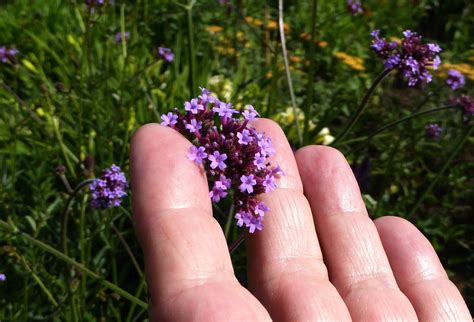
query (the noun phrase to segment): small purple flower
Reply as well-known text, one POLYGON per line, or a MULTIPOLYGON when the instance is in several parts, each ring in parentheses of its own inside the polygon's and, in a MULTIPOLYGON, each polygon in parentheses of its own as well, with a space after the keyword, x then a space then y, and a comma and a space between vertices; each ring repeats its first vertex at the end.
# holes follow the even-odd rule
POLYGON ((241 212, 237 212, 234 218, 237 219, 237 226, 241 227, 245 224, 246 226, 250 225, 251 220, 253 216, 248 212, 244 211, 239 211, 241 212))
POLYGON ((354 16, 358 15, 363 13, 362 5, 360 1, 354 0, 347 0, 347 10, 354 16))
POLYGON ((178 116, 171 112, 169 112, 166 114, 161 115, 161 119, 162 119, 161 125, 166 126, 172 126, 176 124, 178 119, 178 116))
POLYGON ((263 217, 258 217, 252 216, 250 222, 247 226, 249 229, 249 233, 254 233, 256 229, 257 230, 262 230, 263 228, 263 217))
POLYGON ((253 163, 257 168, 259 170, 263 169, 267 166, 265 166, 266 162, 266 158, 262 155, 260 155, 262 154, 258 152, 255 154, 255 158, 253 162, 253 163))
POLYGON ((273 147, 272 142, 270 138, 267 138, 263 135, 257 135, 258 145, 261 149, 261 154, 264 156, 270 156, 274 154, 275 152, 274 148, 273 147))
POLYGON ((256 214, 261 217, 264 217, 266 212, 268 212, 270 210, 263 202, 259 202, 255 208, 255 214, 256 214))
POLYGON ((211 162, 210 166, 212 169, 216 169, 217 167, 221 170, 224 170, 226 167, 226 165, 224 161, 227 159, 227 155, 224 153, 219 153, 219 151, 214 151, 214 153, 213 154, 208 156, 208 158, 211 162))
POLYGON ((266 193, 272 191, 276 189, 276 185, 274 176, 270 175, 266 175, 264 180, 262 184, 263 184, 266 193))
POLYGON ((384 64, 385 68, 390 69, 392 69, 396 67, 400 64, 401 58, 400 60, 400 55, 397 53, 395 53, 387 58, 384 62, 384 64))
POLYGON ((93 181, 89 186, 90 190, 92 194, 91 205, 94 208, 110 208, 119 206, 123 197, 127 195, 125 191, 128 185, 124 174, 119 167, 113 164, 110 168, 104 169, 101 177, 93 181))
POLYGON ((450 99, 450 104, 454 105, 458 105, 462 110, 463 116, 463 123, 465 124, 469 123, 470 119, 474 116, 474 99, 471 99, 471 97, 466 95, 463 95, 459 98, 450 99))
POLYGON ((231 186, 231 180, 226 177, 227 176, 221 175, 220 174, 220 178, 219 180, 226 188, 230 188, 231 186))
POLYGON ((4 47, 0 47, 0 62, 5 63, 9 62, 14 63, 15 61, 15 59, 16 55, 20 52, 15 48, 7 48, 3 46, 4 47))
POLYGON ((233 113, 239 113, 233 108, 231 103, 218 102, 214 108, 213 107, 213 112, 217 112, 220 117, 224 117, 231 118, 233 113))
POLYGON ((250 176, 242 175, 240 178, 241 183, 239 187, 240 191, 242 192, 247 191, 249 194, 253 192, 254 190, 253 186, 255 186, 257 182, 256 181, 253 174, 248 175, 250 176))
POLYGON ((166 61, 167 62, 172 62, 174 58, 174 55, 170 48, 163 47, 159 47, 158 49, 158 53, 159 57, 166 61))
POLYGON ((449 69, 448 72, 448 78, 446 82, 451 88, 453 91, 458 89, 464 87, 465 83, 465 78, 463 74, 457 70, 453 69, 449 69))
POLYGON ((259 114, 254 108, 252 105, 247 105, 245 106, 245 110, 242 114, 246 120, 251 120, 256 118, 259 114))
POLYGON ((438 139, 441 135, 443 131, 442 127, 435 123, 434 123, 426 126, 426 133, 429 138, 434 139, 438 139))
POLYGON ((195 119, 191 119, 190 123, 185 125, 186 129, 187 129, 192 133, 199 131, 202 127, 202 122, 198 121, 195 119))
POLYGON ((214 202, 219 202, 221 198, 225 198, 226 197, 228 193, 226 191, 228 187, 222 182, 220 181, 216 181, 213 188, 210 192, 209 195, 214 202))
POLYGON ((201 103, 200 105, 197 99, 192 99, 191 102, 186 101, 184 105, 186 111, 190 111, 193 114, 197 114, 199 110, 204 110, 204 107, 201 103))
POLYGON ((115 35, 115 41, 118 45, 119 44, 122 42, 122 34, 126 42, 128 41, 130 37, 130 33, 128 32, 123 32, 125 33, 119 32, 118 31, 115 35))
POLYGON ((241 132, 239 132, 237 133, 238 143, 243 145, 247 145, 251 142, 253 138, 250 135, 250 134, 249 130, 245 129, 241 132))
POLYGON ((203 159, 204 159, 209 155, 205 152, 205 148, 201 146, 199 148, 193 145, 192 145, 189 152, 188 157, 189 160, 194 162, 199 165, 203 163, 203 159))
POLYGON ((6 280, 6 275, 4 273, 0 273, 0 282, 2 282, 6 280))

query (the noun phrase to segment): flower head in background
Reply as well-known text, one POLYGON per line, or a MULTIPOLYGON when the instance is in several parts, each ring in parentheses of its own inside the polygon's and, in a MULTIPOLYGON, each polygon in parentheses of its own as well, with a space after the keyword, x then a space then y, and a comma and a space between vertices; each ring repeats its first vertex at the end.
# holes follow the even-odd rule
POLYGON ((158 55, 159 57, 167 62, 172 62, 174 58, 174 54, 171 50, 171 49, 164 47, 159 47, 158 50, 158 55))
POLYGON ((123 32, 125 33, 119 32, 118 31, 115 35, 115 41, 118 45, 119 44, 122 42, 122 38, 123 40, 124 38, 126 43, 128 41, 130 37, 130 33, 128 32, 123 32), (122 37, 123 34, 123 39, 122 37))
POLYGON ((399 69, 407 80, 409 86, 414 86, 418 83, 428 83, 432 81, 432 76, 427 68, 432 67, 436 70, 441 62, 440 58, 437 54, 442 51, 439 45, 432 43, 422 44, 422 37, 415 32, 408 30, 403 32, 404 37, 399 45, 396 41, 389 42, 384 38, 380 38, 380 30, 375 30, 370 34, 373 38, 371 47, 376 53, 380 57, 384 60, 385 69, 399 69))
POLYGON ((448 78, 446 82, 451 88, 453 91, 459 88, 462 88, 465 84, 465 78, 463 74, 457 70, 453 69, 449 69, 448 72, 448 78))
POLYGON ((441 126, 438 124, 434 123, 432 124, 428 124, 425 129, 426 129, 426 133, 429 138, 434 139, 438 139, 442 134, 443 130, 441 126))
POLYGON ((258 117, 258 113, 252 105, 246 105, 242 113, 238 112, 231 103, 222 102, 210 93, 207 89, 201 88, 202 94, 198 97, 184 103, 185 110, 183 113, 178 110, 161 115, 162 125, 168 126, 176 130, 193 143, 188 154, 188 159, 206 170, 210 186, 209 196, 213 202, 219 202, 231 195, 237 211, 235 215, 236 223, 240 228, 244 226, 252 233, 263 228, 263 220, 269 209, 265 204, 257 200, 258 195, 276 189, 276 181, 282 172, 279 166, 272 165, 268 158, 275 152, 270 139, 249 125, 249 121, 258 117))
POLYGON ((119 206, 123 197, 127 195, 125 191, 128 185, 124 174, 118 166, 112 165, 110 168, 104 169, 101 177, 94 180, 89 186, 92 193, 91 207, 95 208, 107 208, 119 206))
POLYGON ((469 123, 470 119, 474 116, 474 99, 467 95, 462 95, 461 97, 457 98, 450 98, 449 103, 451 105, 460 107, 462 112, 463 123, 465 124, 469 123))
POLYGON ((6 275, 2 273, 0 273, 0 282, 2 282, 6 280, 6 275))
POLYGON ((363 13, 362 5, 360 1, 356 0, 347 0, 347 10, 354 16, 358 15, 363 13))
POLYGON ((9 62, 14 63, 15 61, 15 59, 16 55, 20 52, 15 48, 7 48, 3 46, 1 47, 0 48, 0 62, 5 63, 9 62))

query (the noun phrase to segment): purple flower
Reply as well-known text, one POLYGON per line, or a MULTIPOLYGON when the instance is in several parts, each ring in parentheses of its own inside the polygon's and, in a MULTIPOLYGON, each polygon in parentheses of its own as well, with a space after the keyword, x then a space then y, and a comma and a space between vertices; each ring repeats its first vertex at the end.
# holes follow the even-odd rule
POLYGON ((202 122, 198 121, 195 119, 191 119, 191 120, 190 124, 186 124, 186 129, 187 129, 192 133, 199 131, 202 127, 202 122))
POLYGON ((432 76, 426 67, 432 66, 435 70, 439 67, 441 60, 437 54, 441 51, 441 47, 435 43, 422 44, 422 37, 415 32, 408 30, 403 32, 404 38, 401 43, 401 48, 394 42, 389 42, 384 38, 380 38, 380 30, 375 30, 370 34, 373 38, 371 47, 380 58, 384 59, 384 64, 386 69, 399 69, 407 80, 409 86, 414 86, 419 83, 428 83, 432 81, 432 76))
POLYGON ((362 5, 360 1, 354 0, 347 0, 347 10, 354 16, 358 15, 363 13, 362 5))
POLYGON ((219 113, 218 114, 219 116, 224 117, 231 118, 233 113, 239 113, 233 108, 231 103, 218 102, 216 106, 213 108, 213 112, 219 113))
POLYGON ((176 124, 179 117, 171 112, 169 112, 166 114, 161 115, 161 119, 162 119, 161 125, 166 126, 172 126, 176 124))
POLYGON ((128 185, 124 174, 119 167, 113 164, 110 168, 104 169, 101 177, 93 181, 89 186, 90 190, 92 194, 91 205, 94 208, 107 208, 120 206, 122 197, 128 195, 125 191, 128 185))
POLYGON ((0 281, 2 282, 6 280, 6 275, 2 273, 0 273, 0 281))
POLYGON ((255 186, 257 182, 256 181, 253 174, 248 175, 250 176, 242 175, 240 178, 241 183, 239 187, 240 191, 242 192, 247 191, 249 194, 253 192, 254 190, 253 186, 255 186))
POLYGON ((224 153, 222 154, 218 152, 220 151, 214 151, 214 153, 213 154, 208 156, 208 158, 211 162, 210 167, 213 169, 219 168, 220 170, 224 170, 226 167, 226 165, 224 161, 227 159, 227 155, 224 153))
POLYGON ((256 169, 260 170, 265 168, 266 158, 259 152, 258 151, 255 155, 255 160, 254 158, 253 164, 258 168, 256 169))
POLYGON ((125 33, 119 32, 118 31, 115 35, 115 41, 118 45, 119 44, 122 42, 122 35, 126 42, 128 41, 130 37, 130 33, 128 32, 123 32, 125 33))
POLYGON ((0 47, 0 62, 5 63, 9 62, 14 63, 15 61, 15 59, 16 55, 20 52, 15 48, 7 48, 3 46, 4 47, 0 47))
POLYGON ((276 189, 276 185, 274 176, 270 175, 266 175, 264 181, 263 180, 263 185, 265 189, 265 192, 269 192, 274 190, 276 189))
POLYGON ((252 136, 251 138, 249 130, 245 129, 241 132, 239 132, 237 133, 238 143, 244 145, 248 145, 252 140, 252 136))
POLYGON ((185 102, 184 106, 186 111, 190 111, 193 114, 197 114, 199 110, 204 110, 204 106, 200 104, 199 103, 197 99, 192 99, 191 102, 185 102))
POLYGON ((254 233, 256 229, 257 230, 262 230, 263 228, 263 218, 259 216, 259 217, 252 216, 250 222, 247 226, 249 229, 249 233, 254 233))
POLYGON ((273 147, 271 139, 266 137, 263 135, 257 135, 257 139, 258 145, 261 149, 261 151, 262 155, 266 156, 270 156, 274 154, 275 152, 274 148, 273 147))
POLYGON ((159 47, 158 50, 158 56, 167 62, 172 62, 174 58, 174 55, 170 48, 163 47, 159 47))
POLYGON ((250 213, 245 211, 240 211, 242 212, 237 212, 234 218, 237 219, 237 226, 242 227, 244 224, 248 226, 249 224, 250 226, 251 218, 253 217, 250 213))
POLYGON ((268 212, 270 210, 263 202, 259 202, 255 208, 255 214, 256 214, 261 217, 264 217, 266 212, 268 212))
POLYGON ((246 120, 251 120, 256 118, 259 114, 254 108, 252 105, 247 105, 245 106, 245 110, 242 114, 246 120))
POLYGON ((469 123, 470 119, 474 116, 474 100, 470 98, 472 97, 465 95, 463 95, 459 98, 450 99, 450 104, 459 106, 461 108, 463 116, 463 123, 465 124, 469 123))
POLYGON ((448 78, 446 82, 451 88, 453 91, 459 88, 460 88, 464 87, 465 83, 465 78, 463 74, 457 70, 453 69, 449 69, 448 72, 448 78))
POLYGON ((193 145, 192 145, 190 149, 190 153, 188 154, 188 158, 190 161, 194 161, 198 165, 203 163, 203 159, 204 159, 209 155, 205 152, 205 148, 201 146, 199 148, 193 145))
POLYGON ((214 202, 219 202, 221 198, 225 198, 226 197, 228 193, 226 191, 228 187, 227 186, 227 185, 220 181, 216 181, 213 188, 210 192, 209 195, 214 202))
POLYGON ((434 139, 438 139, 441 135, 443 131, 443 129, 438 124, 434 123, 426 126, 426 133, 429 138, 434 139))

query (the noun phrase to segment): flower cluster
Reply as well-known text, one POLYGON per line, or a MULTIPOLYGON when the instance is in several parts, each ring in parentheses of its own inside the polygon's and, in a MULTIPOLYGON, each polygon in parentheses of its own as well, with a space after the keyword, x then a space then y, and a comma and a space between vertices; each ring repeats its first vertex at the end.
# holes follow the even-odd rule
POLYGON ((362 5, 360 1, 356 0, 347 0, 347 10, 354 16, 358 15, 363 13, 362 5))
POLYGON ((395 42, 389 42, 384 38, 379 38, 380 30, 374 30, 371 34, 373 38, 371 47, 384 61, 385 68, 390 69, 398 68, 408 80, 408 86, 415 86, 418 82, 425 83, 431 82, 432 76, 426 67, 432 66, 436 70, 442 61, 437 54, 442 51, 440 46, 434 43, 422 44, 422 37, 416 33, 409 30, 404 31, 403 34, 405 37, 401 42, 401 47, 395 42))
POLYGON ((123 197, 128 194, 124 191, 127 187, 127 182, 124 174, 119 167, 113 164, 110 168, 104 169, 102 176, 91 183, 89 187, 92 193, 91 207, 96 208, 107 208, 119 206, 123 197))
POLYGON ((449 103, 451 105, 460 107, 462 111, 464 124, 467 124, 474 115, 474 99, 467 95, 462 95, 461 97, 457 98, 450 98, 449 103))
POLYGON ((122 42, 122 34, 123 36, 123 40, 124 38, 126 43, 128 41, 130 37, 130 33, 128 32, 123 32, 125 33, 119 32, 118 31, 115 35, 115 41, 118 45, 119 44, 122 42))
POLYGON ((257 200, 257 195, 271 191, 276 188, 276 181, 282 173, 281 167, 272 165, 268 159, 275 151, 270 138, 259 132, 247 123, 251 120, 256 118, 260 115, 251 105, 247 105, 242 113, 238 112, 231 103, 222 102, 206 89, 202 89, 202 94, 198 97, 184 103, 184 114, 177 110, 161 115, 162 125, 170 127, 178 131, 193 143, 188 154, 188 159, 205 168, 210 184, 210 197, 213 202, 218 202, 232 194, 237 211, 235 215, 236 223, 239 227, 246 226, 250 233, 263 229, 263 221, 265 214, 269 209, 264 203, 257 200), (237 118, 239 114, 243 118, 237 118))
POLYGON ((159 47, 157 51, 159 57, 167 62, 172 62, 174 58, 174 54, 171 50, 171 49, 164 47, 159 47))
POLYGON ((0 281, 2 282, 6 280, 6 275, 2 273, 0 273, 0 281))
POLYGON ((5 63, 9 62, 13 63, 15 60, 16 55, 20 52, 15 48, 12 48, 0 47, 0 62, 5 63))
POLYGON ((462 88, 465 84, 465 78, 463 74, 457 70, 453 69, 449 69, 448 72, 448 78, 446 82, 448 86, 450 86, 453 91, 459 88, 462 88))
POLYGON ((438 139, 441 135, 443 131, 442 127, 439 125, 435 123, 431 124, 428 124, 426 127, 426 133, 429 138, 434 139, 438 139))

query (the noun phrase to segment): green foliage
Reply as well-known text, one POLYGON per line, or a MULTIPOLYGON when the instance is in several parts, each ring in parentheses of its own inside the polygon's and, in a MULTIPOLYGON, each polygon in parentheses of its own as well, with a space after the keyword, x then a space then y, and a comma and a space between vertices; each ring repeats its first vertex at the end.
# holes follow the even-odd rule
MULTIPOLYGON (((88 190, 83 188, 72 201, 68 215, 67 252, 62 241, 64 214, 70 195, 54 169, 63 164, 72 188, 114 163, 128 172, 129 139, 141 124, 160 121, 160 115, 189 99, 198 86, 206 86, 239 108, 251 103, 264 115, 280 122, 293 146, 299 147, 291 105, 277 27, 277 6, 272 2, 234 1, 234 11, 212 0, 198 1, 191 10, 192 29, 187 20, 187 10, 176 2, 162 0, 120 1, 90 11, 82 1, 35 1, 17 0, 0 3, 0 46, 15 47, 20 51, 15 62, 0 64, 0 219, 7 224, 0 232, 0 272, 7 273, 7 282, 0 284, 0 320, 96 321, 103 318, 127 321, 143 320, 147 312, 140 304, 147 299, 141 251, 132 227, 130 199, 126 199, 122 207, 101 211, 90 209, 88 190), (171 64, 157 58, 158 46, 170 47, 176 56, 171 64), (115 34, 123 30, 130 32, 130 39, 124 44, 116 44, 115 34), (28 238, 51 245, 59 254, 47 249, 28 238), (84 162, 88 156, 94 159, 92 170, 84 162), (190 88, 191 72, 196 87, 190 88), (191 33, 195 46, 188 46, 191 33)), ((422 230, 434 245, 448 271, 472 307, 474 303, 473 230, 473 136, 469 134, 460 152, 453 149, 470 127, 461 123, 461 110, 446 110, 417 117, 393 126, 375 136, 369 136, 382 126, 417 112, 443 106, 453 93, 445 84, 446 69, 442 69, 428 87, 408 88, 401 75, 393 73, 377 88, 364 113, 346 138, 337 145, 354 165, 370 161, 370 184, 360 184, 371 216, 393 215, 406 216, 422 230), (424 126, 434 121, 443 125, 444 135, 438 140, 427 139, 424 126), (439 173, 451 158, 445 172, 439 173)), ((474 51, 472 45, 473 5, 465 1, 364 1, 365 15, 353 17, 345 11, 345 1, 318 1, 315 55, 311 55, 311 1, 285 1, 286 38, 297 107, 301 109, 301 125, 306 118, 310 126, 307 144, 328 143, 333 135, 340 133, 383 65, 370 50, 370 31, 377 28, 386 35, 401 38, 402 30, 413 29, 443 47, 442 59, 471 74, 462 92, 472 95, 474 51), (314 66, 314 75, 309 74, 311 62, 314 66)), ((241 248, 233 257, 237 276, 245 280, 245 257, 241 248)), ((218 220, 226 227, 228 207, 214 208, 218 220)), ((229 243, 237 238, 238 232, 232 224, 226 233, 229 243)))

